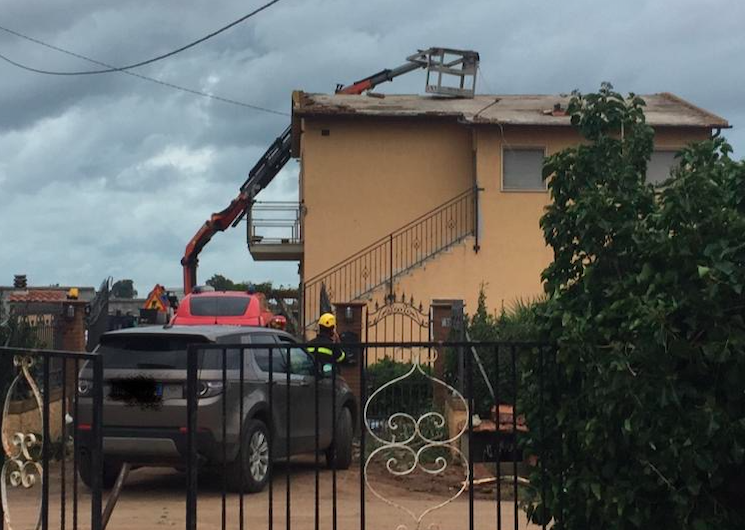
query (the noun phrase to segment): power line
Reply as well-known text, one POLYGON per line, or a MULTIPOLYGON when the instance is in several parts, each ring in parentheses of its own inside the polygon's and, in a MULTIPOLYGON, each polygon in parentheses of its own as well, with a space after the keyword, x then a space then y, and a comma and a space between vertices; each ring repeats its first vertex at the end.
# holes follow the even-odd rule
MULTIPOLYGON (((195 95, 219 101, 226 103, 276 115, 289 116, 289 113, 283 112, 211 94, 198 90, 185 87, 157 79, 137 73, 117 68, 109 64, 56 46, 12 30, 8 30, 0 25, 0 29, 7 31, 16 36, 53 50, 62 53, 108 68, 112 72, 117 72, 155 83, 164 86, 195 95)), ((19 68, 36 73, 45 73, 12 60, 0 53, 0 59, 1 59, 19 68)))
MULTIPOLYGON (((41 74, 63 76, 71 76, 99 74, 115 72, 127 70, 147 65, 172 56, 195 46, 239 24, 255 15, 280 1, 281 0, 272 0, 244 16, 217 30, 199 39, 177 49, 150 59, 136 63, 121 67, 109 67, 103 70, 77 71, 55 71, 45 70, 28 67, 24 67, 24 69, 41 74)), ((24 38, 32 39, 24 36, 13 30, 0 26, 0 30, 24 38)), ((12 64, 19 67, 19 63, 12 61, 6 57, 2 56, 3 59, 12 64)))

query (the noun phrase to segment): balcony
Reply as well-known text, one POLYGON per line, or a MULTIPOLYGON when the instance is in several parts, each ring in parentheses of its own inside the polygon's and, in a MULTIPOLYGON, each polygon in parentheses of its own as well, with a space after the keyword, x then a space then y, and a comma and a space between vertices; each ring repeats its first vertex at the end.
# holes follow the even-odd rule
POLYGON ((303 255, 303 244, 301 234, 301 206, 294 202, 274 202, 256 201, 247 215, 247 240, 249 251, 255 261, 299 261, 303 255))

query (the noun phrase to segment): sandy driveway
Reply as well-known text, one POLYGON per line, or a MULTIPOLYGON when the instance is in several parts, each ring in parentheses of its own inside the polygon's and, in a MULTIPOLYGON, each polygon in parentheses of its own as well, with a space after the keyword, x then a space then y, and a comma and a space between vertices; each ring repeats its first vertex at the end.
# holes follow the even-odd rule
MULTIPOLYGON (((185 528, 185 474, 169 469, 142 468, 131 473, 108 528, 112 530, 138 530, 166 528, 185 528)), ((370 474, 370 483, 385 497, 404 506, 417 515, 447 500, 448 495, 457 493, 457 486, 451 476, 446 484, 423 473, 404 480, 397 480, 381 470, 370 474)), ((315 475, 310 460, 291 463, 291 528, 299 530, 314 530, 315 496, 315 475)), ((338 530, 360 529, 360 472, 356 469, 337 473, 337 496, 338 530)), ((370 530, 416 529, 418 524, 411 515, 380 500, 366 488, 366 528, 370 530)), ((200 530, 221 529, 222 500, 220 476, 200 478, 198 517, 200 530)), ((438 528, 442 530, 468 529, 468 497, 465 492, 460 498, 426 515, 420 528, 438 528)), ((244 496, 244 529, 268 529, 268 492, 244 496)), ((35 497, 32 491, 12 491, 10 502, 15 528, 33 528, 35 497)), ((286 465, 278 464, 275 469, 273 510, 275 529, 286 529, 286 465)), ((475 529, 496 529, 496 501, 481 493, 474 503, 475 529)), ((332 530, 331 472, 324 470, 320 476, 320 528, 332 530)), ((58 471, 51 485, 50 528, 61 528, 60 498, 61 488, 58 471)), ((226 499, 227 528, 239 529, 239 495, 229 494, 226 499)), ((90 499, 87 489, 80 485, 79 528, 88 528, 90 499)), ((503 529, 512 529, 514 518, 512 502, 502 502, 503 529)), ((67 480, 66 526, 72 529, 71 479, 67 480)), ((519 512, 520 528, 526 528, 524 515, 519 512)))

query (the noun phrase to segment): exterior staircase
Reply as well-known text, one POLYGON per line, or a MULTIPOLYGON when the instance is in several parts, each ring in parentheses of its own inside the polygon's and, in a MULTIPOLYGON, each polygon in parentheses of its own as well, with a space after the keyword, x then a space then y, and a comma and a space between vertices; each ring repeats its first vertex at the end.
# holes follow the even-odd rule
MULTIPOLYGON (((377 290, 386 287, 390 296, 393 292, 396 280, 420 267, 440 254, 469 238, 477 236, 478 190, 472 187, 364 248, 330 268, 304 282, 303 289, 303 320, 306 330, 312 326, 321 313, 321 293, 324 287, 331 303, 363 300, 377 290)), ((473 249, 478 250, 477 238, 473 249)))

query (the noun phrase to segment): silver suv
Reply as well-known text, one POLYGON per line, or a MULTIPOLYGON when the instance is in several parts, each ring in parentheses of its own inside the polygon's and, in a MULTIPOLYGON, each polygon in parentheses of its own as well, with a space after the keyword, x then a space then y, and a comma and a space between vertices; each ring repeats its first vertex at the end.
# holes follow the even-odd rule
MULTIPOLYGON (((168 328, 154 327, 125 329, 104 334, 97 351, 103 355, 104 377, 103 443, 104 451, 104 487, 112 487, 124 462, 137 466, 163 466, 184 467, 186 463, 186 412, 187 348, 188 344, 260 344, 267 348, 244 349, 243 414, 240 405, 240 348, 226 349, 226 384, 223 383, 223 354, 221 350, 204 350, 199 352, 197 445, 201 465, 222 469, 224 451, 230 482, 233 488, 249 492, 261 491, 269 479, 269 443, 272 442, 272 458, 284 459, 292 455, 316 451, 315 386, 318 385, 318 447, 326 453, 327 465, 347 469, 352 462, 352 445, 357 407, 355 399, 343 378, 336 377, 336 440, 332 450, 332 380, 328 369, 318 369, 312 358, 289 334, 268 328, 219 326, 175 326, 168 328), (271 405, 268 392, 270 344, 277 347, 272 350, 273 387, 271 405), (225 405, 225 437, 223 441, 223 401, 225 405), (289 433, 287 427, 288 398, 290 415, 289 433), (291 452, 287 456, 288 437, 291 452), (291 380, 287 385, 288 366, 291 380)), ((83 366, 79 382, 79 419, 78 444, 80 451, 80 480, 91 486, 90 461, 93 377, 91 366, 83 366)))

